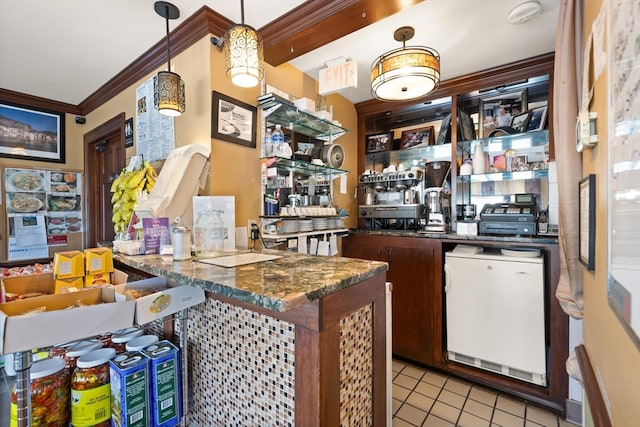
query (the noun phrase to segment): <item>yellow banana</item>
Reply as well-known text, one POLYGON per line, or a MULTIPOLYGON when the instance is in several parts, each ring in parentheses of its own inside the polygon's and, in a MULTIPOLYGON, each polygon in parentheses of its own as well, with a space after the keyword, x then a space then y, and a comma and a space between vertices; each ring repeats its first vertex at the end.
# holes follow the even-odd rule
POLYGON ((145 177, 145 169, 141 169, 135 172, 134 172, 132 177, 131 177, 127 183, 127 188, 129 189, 133 189, 137 188, 140 183, 145 177))

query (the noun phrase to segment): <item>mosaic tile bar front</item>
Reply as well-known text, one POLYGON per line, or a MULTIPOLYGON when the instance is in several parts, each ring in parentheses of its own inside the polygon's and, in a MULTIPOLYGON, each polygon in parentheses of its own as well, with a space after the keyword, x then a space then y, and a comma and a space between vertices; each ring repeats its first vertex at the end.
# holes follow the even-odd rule
POLYGON ((211 426, 384 425, 385 420, 386 318, 386 264, 328 257, 294 257, 305 265, 291 268, 294 258, 229 270, 203 267, 195 263, 175 265, 161 258, 145 256, 133 259, 121 256, 118 268, 169 278, 178 285, 202 286, 207 294, 205 302, 189 308, 187 324, 176 321, 175 335, 186 329, 188 386, 186 411, 188 426, 211 426), (278 290, 273 278, 284 278, 279 272, 287 269, 293 276, 278 290), (235 274, 235 288, 224 282, 218 282, 221 272, 235 274), (264 292, 260 292, 265 277, 271 278, 264 292), (238 292, 238 288, 251 290, 252 295, 238 292))

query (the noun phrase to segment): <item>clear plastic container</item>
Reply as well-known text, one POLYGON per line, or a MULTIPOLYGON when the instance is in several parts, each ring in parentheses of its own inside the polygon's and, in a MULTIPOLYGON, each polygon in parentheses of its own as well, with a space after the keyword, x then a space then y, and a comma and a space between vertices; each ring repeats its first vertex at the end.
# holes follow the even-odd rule
MULTIPOLYGON (((65 367, 65 361, 60 357, 41 360, 34 362, 30 369, 31 413, 31 427, 48 426, 60 427, 69 425, 69 391, 67 377, 64 373, 65 367)), ((11 407, 10 426, 18 426, 17 418, 18 414, 16 388, 14 383, 11 392, 11 407)))
POLYGON ((88 353, 80 357, 77 361, 77 365, 71 377, 71 422, 74 427, 85 427, 89 426, 102 427, 111 427, 110 373, 109 361, 117 354, 114 348, 102 348, 88 353))
POLYGON ((194 248, 197 256, 205 256, 214 254, 218 252, 222 252, 224 247, 224 222, 222 218, 220 210, 209 209, 201 212, 196 221, 194 228, 194 248))

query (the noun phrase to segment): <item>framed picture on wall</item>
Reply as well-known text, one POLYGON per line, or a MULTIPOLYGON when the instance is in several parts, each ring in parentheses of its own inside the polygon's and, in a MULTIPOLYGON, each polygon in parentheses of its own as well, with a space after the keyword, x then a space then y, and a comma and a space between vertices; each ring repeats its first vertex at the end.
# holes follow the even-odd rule
POLYGON ((594 271, 595 267, 595 175, 591 174, 579 181, 579 258, 581 263, 590 271, 594 271))
POLYGON ((530 111, 526 127, 526 131, 534 131, 541 130, 545 129, 546 125, 547 117, 547 106, 541 106, 530 111))
POLYGON ((222 140, 253 148, 256 148, 256 142, 257 108, 221 93, 214 91, 212 93, 212 108, 211 137, 222 140))
POLYGON ((19 159, 61 163, 65 163, 65 113, 37 109, 30 107, 7 103, 0 103, 0 118, 4 118, 0 130, 0 156, 19 159))
POLYGON ((403 131, 401 135, 400 149, 404 149, 416 147, 421 146, 425 146, 434 145, 434 130, 433 126, 430 126, 421 128, 408 130, 403 131))
POLYGON ((393 137, 391 132, 385 132, 381 133, 373 134, 366 136, 366 144, 365 151, 367 154, 371 153, 389 151, 392 147, 393 141, 393 137))
POLYGON ((528 124, 529 116, 529 112, 525 112, 515 116, 512 118, 510 127, 514 129, 516 131, 520 133, 526 131, 528 124))

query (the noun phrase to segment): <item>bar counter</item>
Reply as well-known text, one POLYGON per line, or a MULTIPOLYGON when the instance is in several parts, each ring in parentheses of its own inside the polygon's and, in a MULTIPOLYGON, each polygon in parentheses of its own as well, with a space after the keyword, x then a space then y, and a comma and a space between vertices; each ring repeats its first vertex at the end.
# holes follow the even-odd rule
POLYGON ((323 425, 385 425, 388 413, 387 386, 387 327, 388 305, 386 279, 387 263, 346 258, 303 255, 289 252, 264 250, 265 254, 280 255, 278 259, 234 267, 220 267, 193 261, 173 261, 170 255, 128 256, 114 253, 116 267, 135 277, 159 276, 178 284, 203 287, 207 297, 205 303, 191 308, 187 326, 189 387, 188 424, 194 426, 265 425, 316 426, 323 425))

